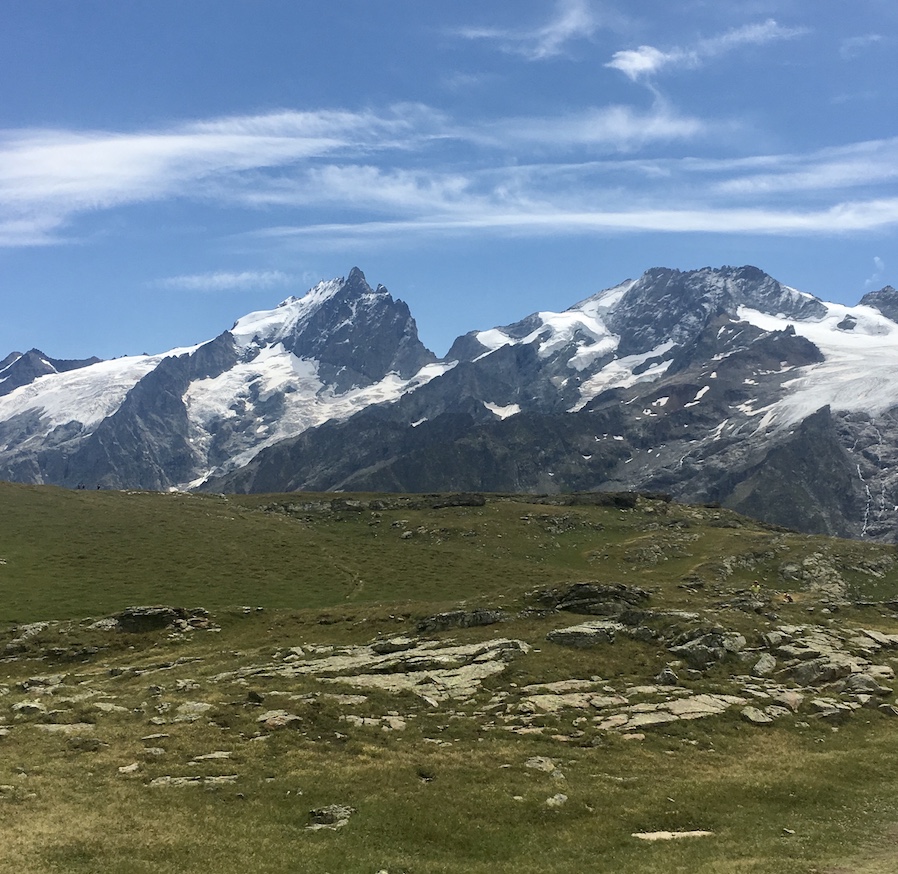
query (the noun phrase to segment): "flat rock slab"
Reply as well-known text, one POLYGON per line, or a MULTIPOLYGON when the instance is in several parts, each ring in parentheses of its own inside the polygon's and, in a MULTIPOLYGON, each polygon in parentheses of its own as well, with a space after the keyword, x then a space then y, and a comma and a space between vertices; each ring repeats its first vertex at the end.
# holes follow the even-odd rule
POLYGON ((240 776, 235 774, 233 775, 209 776, 171 776, 169 775, 158 777, 150 781, 149 786, 155 787, 211 786, 222 785, 235 783, 240 776))
POLYGON ((650 841, 673 840, 685 838, 703 837, 712 836, 714 833, 710 831, 699 830, 678 832, 662 831, 654 832, 634 833, 630 836, 641 840, 650 841))
POLYGON ((52 733, 68 735, 75 735, 84 732, 92 732, 95 728, 94 724, 88 723, 73 723, 69 724, 36 724, 34 728, 47 733, 52 733))
POLYGON ((546 639, 550 642, 565 646, 584 648, 613 643, 615 639, 616 634, 625 630, 625 626, 620 623, 611 621, 597 620, 565 628, 553 630, 546 635, 546 639))

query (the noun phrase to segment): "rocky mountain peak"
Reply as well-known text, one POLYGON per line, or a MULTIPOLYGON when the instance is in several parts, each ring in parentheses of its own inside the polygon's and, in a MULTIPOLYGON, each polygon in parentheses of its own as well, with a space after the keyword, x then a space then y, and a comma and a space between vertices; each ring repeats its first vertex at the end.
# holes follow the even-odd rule
POLYGON ((321 282, 302 297, 291 297, 273 310, 253 312, 237 321, 231 331, 236 343, 251 357, 263 348, 280 344, 299 359, 318 361, 319 373, 324 382, 332 384, 337 392, 372 384, 393 371, 406 379, 437 358, 419 341, 416 324, 406 304, 393 298, 383 284, 372 290, 361 270, 354 267, 347 277, 321 282))
POLYGON ((893 321, 898 322, 898 291, 890 285, 886 285, 882 289, 865 294, 860 301, 860 305, 865 305, 873 307, 877 309, 885 316, 893 321))
POLYGON ((826 308, 817 298, 783 285, 759 269, 751 266, 735 267, 726 266, 687 271, 665 268, 652 268, 626 290, 610 308, 606 316, 607 325, 621 337, 619 355, 642 354, 668 341, 681 345, 697 337, 709 319, 721 313, 735 318, 741 305, 769 314, 801 319, 826 316, 826 308))

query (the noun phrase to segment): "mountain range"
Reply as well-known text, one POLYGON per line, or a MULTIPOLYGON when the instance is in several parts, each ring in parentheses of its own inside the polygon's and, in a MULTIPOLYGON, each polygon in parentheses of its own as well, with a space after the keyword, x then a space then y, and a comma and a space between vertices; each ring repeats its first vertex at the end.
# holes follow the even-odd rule
POLYGON ((380 285, 372 289, 358 268, 269 310, 248 314, 215 338, 193 347, 105 361, 54 359, 35 349, 0 360, 0 479, 71 487, 262 492, 291 490, 561 492, 637 490, 668 493, 680 501, 720 504, 773 524, 809 532, 895 542, 898 491, 898 291, 890 287, 867 294, 853 307, 823 301, 748 266, 688 271, 656 268, 557 312, 537 312, 509 325, 463 334, 441 360, 422 344, 409 308, 380 285))

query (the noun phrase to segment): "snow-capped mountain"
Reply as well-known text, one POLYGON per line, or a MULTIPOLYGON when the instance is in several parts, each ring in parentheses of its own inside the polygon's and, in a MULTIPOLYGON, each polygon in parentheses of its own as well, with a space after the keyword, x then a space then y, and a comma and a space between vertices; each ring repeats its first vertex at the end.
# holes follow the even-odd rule
POLYGON ((562 312, 540 312, 505 326, 473 331, 458 339, 440 361, 421 344, 409 309, 380 286, 372 290, 358 269, 271 310, 248 314, 212 341, 188 349, 112 361, 58 362, 36 351, 0 361, 0 477, 22 481, 119 487, 273 491, 300 489, 557 491, 629 488, 669 492, 681 500, 718 502, 774 523, 816 532, 894 540, 898 484, 898 322, 898 292, 890 288, 866 295, 856 307, 831 304, 785 285, 752 267, 680 271, 658 268, 587 298, 562 312))
MULTIPOLYGON (((302 298, 290 298, 273 310, 251 313, 210 342, 161 354, 82 364, 76 369, 40 373, 0 398, 0 476, 19 481, 160 489, 186 486, 249 461, 258 449, 325 421, 346 418, 369 404, 392 400, 445 370, 419 341, 415 324, 405 304, 394 300, 383 286, 372 290, 359 270, 353 270, 347 278, 320 283, 302 298)), ((13 356, 0 375, 2 381, 23 359, 13 356)))

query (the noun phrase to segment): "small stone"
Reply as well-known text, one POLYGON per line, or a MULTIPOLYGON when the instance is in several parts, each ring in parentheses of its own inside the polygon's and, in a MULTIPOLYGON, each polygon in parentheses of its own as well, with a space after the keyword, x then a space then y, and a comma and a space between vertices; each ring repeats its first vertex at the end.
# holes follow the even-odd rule
POLYGON ((551 809, 557 809, 565 805, 568 800, 568 796, 562 793, 559 793, 545 800, 545 806, 551 809))
POLYGON ((122 774, 131 774, 135 773, 139 770, 140 766, 140 762, 134 762, 124 766, 120 766, 117 771, 122 774))

